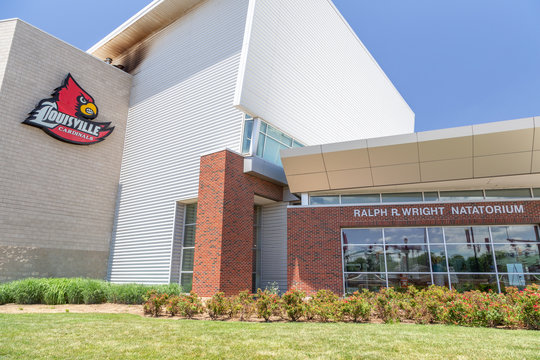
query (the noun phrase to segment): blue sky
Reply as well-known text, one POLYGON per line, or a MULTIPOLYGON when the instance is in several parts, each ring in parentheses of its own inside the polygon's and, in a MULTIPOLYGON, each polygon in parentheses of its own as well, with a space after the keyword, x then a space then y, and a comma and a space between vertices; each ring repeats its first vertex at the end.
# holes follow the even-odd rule
MULTIPOLYGON (((540 0, 332 0, 416 114, 415 130, 419 131, 540 115, 540 0)), ((95 0, 91 1, 69 0, 0 0, 0 18, 20 18, 69 43, 86 50, 146 5, 151 0, 95 0)))

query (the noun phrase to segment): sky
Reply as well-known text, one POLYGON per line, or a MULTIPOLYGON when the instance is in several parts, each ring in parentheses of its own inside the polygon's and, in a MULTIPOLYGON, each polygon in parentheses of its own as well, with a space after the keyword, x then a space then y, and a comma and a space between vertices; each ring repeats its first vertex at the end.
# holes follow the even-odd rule
MULTIPOLYGON (((421 131, 528 117, 540 114, 540 4, 540 0, 332 0, 412 109, 416 115, 415 131, 421 131)), ((151 0, 0 0, 0 19, 17 17, 85 51, 149 3, 151 0)))

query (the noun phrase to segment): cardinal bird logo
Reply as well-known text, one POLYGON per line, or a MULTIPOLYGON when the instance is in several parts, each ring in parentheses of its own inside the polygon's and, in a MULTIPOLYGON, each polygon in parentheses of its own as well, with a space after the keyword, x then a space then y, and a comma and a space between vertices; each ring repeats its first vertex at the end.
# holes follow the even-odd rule
POLYGON ((114 127, 110 127, 110 122, 100 122, 90 121, 97 117, 98 113, 98 109, 92 96, 82 89, 69 73, 61 86, 55 89, 52 98, 41 100, 37 106, 22 123, 40 128, 51 136, 63 141, 75 144, 87 145, 99 142, 103 140, 112 133, 114 127))

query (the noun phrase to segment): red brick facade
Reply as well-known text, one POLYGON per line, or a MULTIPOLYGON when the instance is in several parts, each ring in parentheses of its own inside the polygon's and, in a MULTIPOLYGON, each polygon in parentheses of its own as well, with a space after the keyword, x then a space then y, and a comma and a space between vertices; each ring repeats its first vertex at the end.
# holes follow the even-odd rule
POLYGON ((292 207, 288 209, 288 238, 287 242, 288 286, 312 293, 320 289, 329 289, 337 293, 343 293, 341 234, 341 228, 350 227, 389 227, 430 226, 518 224, 540 224, 540 201, 502 201, 496 202, 394 205, 313 207, 292 207))
POLYGON ((282 201, 283 187, 244 173, 243 172, 244 157, 230 151, 225 150, 201 157, 200 165, 199 194, 197 217, 197 227, 194 257, 194 263, 193 290, 201 296, 210 296, 219 291, 223 291, 227 294, 235 294, 242 290, 251 289, 252 275, 253 219, 254 196, 258 195, 276 201, 282 201))

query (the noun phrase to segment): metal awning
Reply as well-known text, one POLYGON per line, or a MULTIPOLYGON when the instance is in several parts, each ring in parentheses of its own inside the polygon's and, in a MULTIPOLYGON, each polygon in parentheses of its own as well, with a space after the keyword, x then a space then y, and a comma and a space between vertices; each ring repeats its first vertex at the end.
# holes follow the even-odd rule
MULTIPOLYGON (((521 176, 520 186, 540 186, 540 117, 520 119, 400 135, 281 150, 282 161, 289 186, 293 193, 355 189, 371 189, 389 186, 393 187, 414 184, 457 182, 464 180, 485 179, 521 176)), ((468 182, 481 184, 486 181, 468 182)))

